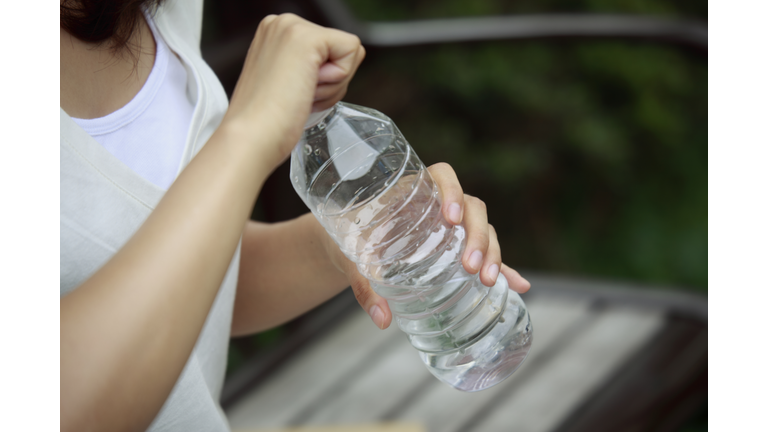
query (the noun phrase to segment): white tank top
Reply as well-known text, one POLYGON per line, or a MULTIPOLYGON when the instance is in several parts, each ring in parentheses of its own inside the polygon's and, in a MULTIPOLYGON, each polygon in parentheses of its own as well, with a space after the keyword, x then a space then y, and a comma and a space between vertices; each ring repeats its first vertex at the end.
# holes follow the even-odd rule
POLYGON ((180 60, 170 50, 157 30, 151 18, 147 13, 146 18, 156 41, 156 54, 154 64, 145 84, 130 102, 116 111, 104 117, 93 119, 72 119, 100 144, 136 173, 162 189, 167 190, 180 172, 180 165, 187 138, 194 107, 193 103, 186 91, 187 73, 180 60))

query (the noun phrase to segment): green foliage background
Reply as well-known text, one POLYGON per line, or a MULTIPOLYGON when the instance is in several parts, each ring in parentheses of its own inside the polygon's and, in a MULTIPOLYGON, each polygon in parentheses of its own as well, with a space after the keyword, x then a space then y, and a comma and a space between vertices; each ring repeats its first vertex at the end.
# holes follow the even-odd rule
MULTIPOLYGON (((643 42, 583 40, 551 41, 506 41, 442 45, 372 51, 352 83, 346 101, 376 108, 392 117, 426 165, 445 160, 454 167, 467 193, 480 197, 488 204, 489 219, 498 232, 505 263, 522 269, 625 280, 707 292, 707 56, 674 46, 643 42)), ((707 20, 706 2, 691 1, 591 0, 458 1, 346 0, 360 19, 375 21, 521 13, 574 12, 606 12, 647 14, 707 20)))

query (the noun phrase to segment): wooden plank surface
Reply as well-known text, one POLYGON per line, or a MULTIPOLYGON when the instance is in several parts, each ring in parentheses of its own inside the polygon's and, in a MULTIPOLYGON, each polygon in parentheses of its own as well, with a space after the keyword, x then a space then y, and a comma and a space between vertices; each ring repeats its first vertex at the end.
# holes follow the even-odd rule
POLYGON ((617 431, 626 430, 628 425, 639 431, 678 431, 704 405, 707 397, 707 368, 708 334, 706 322, 678 315, 668 315, 662 330, 627 361, 599 388, 594 391, 591 397, 583 400, 554 431, 559 432, 590 432, 598 430, 617 431))
POLYGON ((377 357, 377 349, 385 349, 388 343, 404 336, 398 329, 379 331, 363 311, 352 315, 338 326, 335 331, 322 338, 283 368, 277 374, 231 408, 227 413, 232 428, 252 428, 283 427, 293 425, 292 420, 327 394, 335 384, 345 379, 349 373, 364 368, 366 363, 373 361, 369 357, 377 357))
POLYGON ((553 357, 547 366, 541 370, 537 377, 524 383, 485 417, 478 420, 473 431, 500 431, 541 432, 554 430, 582 398, 586 397, 632 355, 660 330, 663 324, 663 318, 660 314, 629 309, 610 308, 600 313, 597 319, 576 335, 557 356, 553 357))
POLYGON ((367 422, 380 418, 426 379, 434 379, 418 356, 418 352, 409 344, 405 335, 401 335, 401 340, 367 369, 364 374, 346 381, 344 390, 331 397, 324 398, 327 402, 303 423, 311 425, 345 424, 367 422))
POLYGON ((341 426, 329 426, 325 427, 319 426, 307 426, 291 428, 267 429, 236 429, 232 432, 427 432, 423 425, 408 423, 386 423, 382 424, 360 424, 341 426))
POLYGON ((476 393, 460 392, 432 377, 400 329, 378 330, 363 311, 357 312, 282 368, 271 378, 227 412, 233 429, 254 429, 369 424, 392 421, 425 426, 425 430, 435 432, 491 431, 502 430, 540 431, 551 430, 585 397, 663 325, 661 314, 627 308, 593 309, 588 302, 547 296, 531 297, 528 306, 534 328, 534 340, 528 359, 510 378, 496 387, 476 393))

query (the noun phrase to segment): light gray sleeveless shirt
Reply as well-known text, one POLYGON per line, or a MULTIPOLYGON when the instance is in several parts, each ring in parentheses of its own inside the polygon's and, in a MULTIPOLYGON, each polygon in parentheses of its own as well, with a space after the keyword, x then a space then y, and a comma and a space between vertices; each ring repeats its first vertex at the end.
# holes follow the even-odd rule
MULTIPOLYGON (((60 110, 60 295, 64 296, 83 282, 113 256, 137 230, 162 198, 164 191, 134 172, 98 143, 72 120, 64 111, 60 110)), ((193 351, 170 395, 149 429, 153 431, 229 431, 228 423, 219 403, 224 376, 240 254, 238 247, 193 351)), ((202 21, 202 1, 167 0, 155 15, 156 26, 168 46, 180 57, 187 72, 187 92, 195 107, 180 167, 185 167, 207 141, 221 121, 228 104, 225 93, 214 73, 202 60, 199 47, 202 21)))

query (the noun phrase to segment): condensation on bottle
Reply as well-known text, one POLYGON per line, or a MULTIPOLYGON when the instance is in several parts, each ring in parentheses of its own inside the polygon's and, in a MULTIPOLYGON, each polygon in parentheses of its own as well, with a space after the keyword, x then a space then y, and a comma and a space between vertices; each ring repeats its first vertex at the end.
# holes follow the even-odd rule
POLYGON ((450 224, 442 215, 440 193, 430 174, 390 118, 373 109, 340 102, 328 110, 310 115, 303 136, 291 154, 291 181, 297 193, 347 257, 354 262, 376 292, 387 300, 399 328, 403 330, 430 372, 440 380, 462 391, 478 391, 495 385, 513 373, 526 357, 532 343, 532 328, 529 314, 520 296, 509 288, 505 277, 499 276, 494 287, 485 287, 478 278, 464 270, 461 260, 466 243, 464 226, 450 224))

